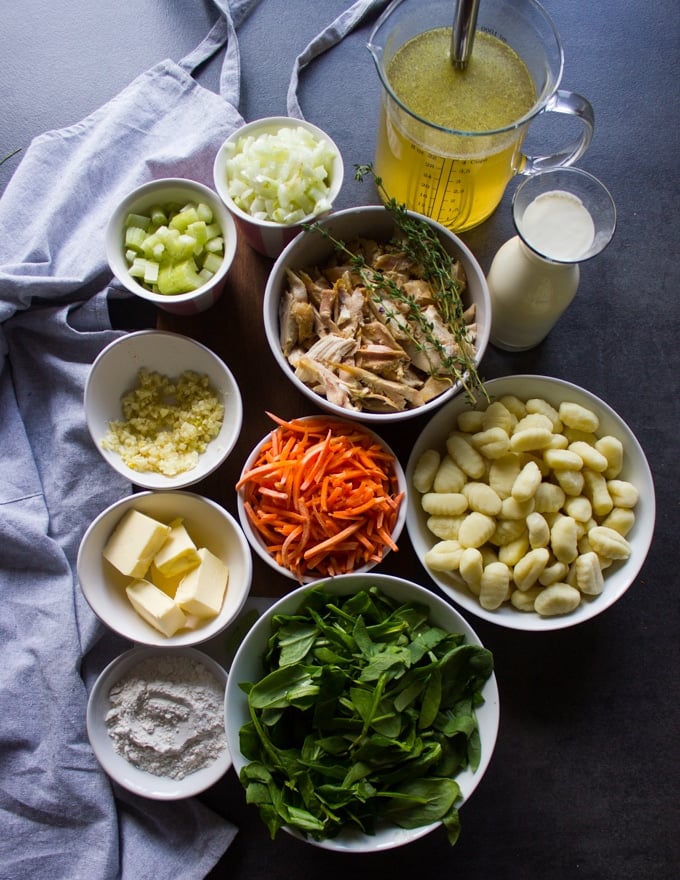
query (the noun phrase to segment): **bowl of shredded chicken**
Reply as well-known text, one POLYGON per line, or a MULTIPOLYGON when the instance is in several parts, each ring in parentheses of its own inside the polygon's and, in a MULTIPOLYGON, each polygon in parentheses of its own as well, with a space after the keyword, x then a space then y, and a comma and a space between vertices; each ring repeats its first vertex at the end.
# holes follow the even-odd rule
POLYGON ((488 344, 490 321, 490 296, 483 271, 467 246, 445 227, 421 215, 372 205, 336 212, 296 237, 278 258, 267 281, 264 299, 264 326, 274 358, 293 384, 318 407, 339 416, 377 423, 397 421, 425 414, 463 390, 475 400, 485 391, 477 369, 488 344))

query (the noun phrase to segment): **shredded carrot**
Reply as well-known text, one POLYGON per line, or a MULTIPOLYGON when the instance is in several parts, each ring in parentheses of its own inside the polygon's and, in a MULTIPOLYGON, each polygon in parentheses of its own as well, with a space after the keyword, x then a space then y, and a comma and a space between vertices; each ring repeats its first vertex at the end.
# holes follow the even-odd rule
POLYGON ((277 426, 262 444, 254 462, 241 476, 235 487, 242 497, 248 520, 276 562, 290 571, 301 583, 305 578, 331 576, 349 572, 381 560, 388 549, 399 549, 392 536, 403 497, 399 490, 393 456, 360 426, 323 417, 287 421, 268 413, 277 426))

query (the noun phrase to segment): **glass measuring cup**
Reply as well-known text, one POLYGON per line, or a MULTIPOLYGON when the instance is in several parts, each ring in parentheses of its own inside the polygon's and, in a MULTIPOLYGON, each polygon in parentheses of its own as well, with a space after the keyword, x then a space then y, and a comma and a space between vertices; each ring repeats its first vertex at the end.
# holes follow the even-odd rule
MULTIPOLYGON (((377 21, 368 43, 382 86, 374 170, 388 196, 411 209, 433 218, 457 233, 472 228, 488 218, 499 203, 509 180, 517 173, 525 175, 552 168, 570 165, 582 156, 591 141, 595 118, 589 101, 575 93, 559 89, 563 68, 563 50, 560 38, 550 17, 536 0, 483 0, 479 5, 476 36, 467 71, 455 71, 443 49, 441 64, 448 69, 442 73, 455 79, 444 88, 421 71, 421 60, 426 56, 416 41, 439 30, 449 46, 453 17, 452 0, 393 0, 377 21), (458 95, 457 77, 465 77, 485 63, 480 53, 485 44, 518 58, 529 86, 524 109, 515 117, 496 124, 452 126, 440 116, 446 95, 458 95), (580 137, 557 152, 544 156, 524 156, 521 148, 531 122, 547 112, 574 116, 582 122, 580 137), (415 96, 405 99, 393 87, 400 61, 399 51, 412 41, 417 48, 406 69, 406 80, 417 86, 415 96)), ((487 95, 470 96, 474 108, 508 105, 507 97, 516 98, 514 83, 508 91, 508 76, 499 72, 496 83, 487 77, 487 95)))

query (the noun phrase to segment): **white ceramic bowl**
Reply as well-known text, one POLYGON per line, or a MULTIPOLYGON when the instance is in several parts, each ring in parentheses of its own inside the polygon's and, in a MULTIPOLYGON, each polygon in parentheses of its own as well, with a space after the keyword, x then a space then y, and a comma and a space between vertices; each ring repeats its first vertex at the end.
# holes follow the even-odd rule
POLYGON ((317 219, 317 215, 309 214, 299 222, 292 224, 284 224, 266 220, 258 220, 237 206, 228 192, 228 166, 230 154, 230 145, 237 144, 243 137, 257 137, 264 134, 275 134, 285 128, 292 129, 303 128, 328 145, 336 153, 329 182, 329 199, 331 203, 336 199, 341 188, 344 176, 344 167, 340 150, 332 139, 323 131, 316 126, 304 120, 287 117, 266 117, 246 124, 231 134, 217 153, 213 171, 214 185, 220 197, 233 216, 240 233, 252 248, 271 259, 277 257, 285 246, 300 232, 303 223, 307 223, 317 219))
MULTIPOLYGON (((278 614, 291 614, 296 610, 310 586, 305 584, 278 601, 262 614, 244 638, 231 665, 225 700, 225 719, 228 743, 235 771, 238 775, 247 762, 240 750, 239 730, 249 719, 247 698, 238 684, 258 681, 264 672, 262 660, 271 630, 271 619, 278 614)), ((481 645, 480 640, 470 625, 450 604, 428 589, 406 580, 378 573, 345 575, 317 582, 333 595, 347 595, 367 586, 375 586, 387 595, 404 602, 415 602, 427 605, 430 610, 430 621, 450 632, 463 633, 468 644, 481 645)), ((482 691, 484 702, 476 711, 481 742, 481 761, 475 773, 468 769, 456 776, 464 805, 480 783, 488 767, 494 750, 499 724, 499 697, 496 679, 493 673, 485 684, 482 691)), ((412 829, 405 829, 392 826, 379 828, 374 836, 348 830, 331 839, 315 841, 287 828, 290 833, 318 847, 330 850, 353 853, 380 851, 404 845, 420 838, 432 831, 439 823, 412 829)))
POLYGON ((77 574, 83 594, 94 612, 106 625, 122 636, 139 644, 161 647, 188 646, 204 642, 222 632, 238 615, 249 593, 252 579, 252 558, 246 538, 235 519, 216 502, 190 492, 142 492, 133 494, 115 502, 96 517, 86 530, 80 544, 77 560, 77 574), (180 630, 173 636, 167 637, 150 625, 134 610, 125 593, 125 586, 132 580, 119 572, 101 555, 109 537, 123 515, 130 509, 135 509, 165 523, 180 517, 197 546, 206 547, 229 568, 228 586, 220 614, 191 629, 180 630))
MULTIPOLYGON (((87 726, 88 736, 94 753, 105 772, 121 786, 135 794, 151 799, 168 801, 191 797, 204 791, 219 780, 231 768, 231 759, 228 748, 224 749, 214 761, 203 768, 180 779, 156 775, 138 768, 116 751, 106 725, 106 716, 111 707, 109 696, 110 689, 141 662, 150 658, 167 656, 168 650, 143 647, 136 647, 115 658, 102 672, 95 682, 89 697, 87 709, 87 726)), ((174 653, 199 661, 210 671, 226 689, 228 675, 223 667, 203 652, 190 648, 176 648, 174 653)))
MULTIPOLYGON (((304 231, 282 253, 274 265, 266 284, 263 307, 264 325, 268 343, 278 365, 295 387, 315 405, 340 417, 351 418, 373 425, 397 422, 432 412, 461 390, 461 383, 456 383, 440 395, 421 406, 394 413, 382 413, 349 410, 331 402, 297 377, 283 353, 280 342, 279 307, 282 293, 287 283, 287 269, 301 269, 325 265, 333 251, 332 244, 317 231, 304 231)), ((460 239, 444 227, 425 217, 420 218, 436 229, 449 253, 459 258, 467 276, 467 290, 463 298, 466 305, 475 304, 477 332, 475 361, 478 366, 488 346, 491 318, 490 296, 484 273, 472 253, 460 239)), ((390 213, 383 206, 367 206, 338 211, 321 221, 324 228, 338 240, 349 241, 357 236, 385 241, 392 237, 394 226, 390 213)))
POLYGON ((181 178, 165 178, 151 181, 135 189, 118 204, 112 214, 105 236, 107 258, 112 272, 128 291, 171 313, 182 315, 192 315, 206 310, 218 300, 223 291, 225 279, 235 257, 237 244, 237 231, 232 217, 214 191, 199 182, 181 178), (220 225, 224 236, 224 255, 221 266, 210 280, 194 291, 172 295, 164 295, 150 291, 131 276, 125 257, 124 223, 129 213, 146 213, 153 205, 163 205, 174 202, 186 203, 191 201, 207 203, 211 208, 215 218, 220 225))
POLYGON ((445 439, 455 426, 457 417, 469 407, 462 395, 447 404, 428 423, 415 443, 407 464, 406 475, 409 490, 407 510, 407 529, 415 552, 433 580, 448 597, 464 610, 495 624, 511 629, 529 631, 548 631, 566 628, 593 618, 614 604, 634 582, 646 558, 652 539, 655 521, 655 493, 651 472, 643 450, 629 426, 603 401, 587 390, 566 381, 545 376, 517 375, 490 380, 484 384, 493 399, 512 394, 522 399, 543 398, 557 408, 562 401, 573 401, 594 411, 601 420, 597 435, 612 434, 622 442, 624 450, 624 463, 620 478, 634 483, 641 496, 635 510, 636 522, 627 538, 632 546, 632 554, 625 562, 616 562, 604 571, 604 589, 599 596, 585 597, 575 611, 558 616, 541 616, 535 612, 518 611, 508 601, 495 611, 485 610, 464 583, 458 572, 442 573, 428 568, 424 561, 426 553, 439 540, 427 528, 427 514, 422 510, 420 493, 411 488, 415 466, 424 451, 431 448, 446 453, 445 439))
POLYGON ((243 406, 239 388, 233 375, 224 362, 208 348, 197 341, 176 333, 152 330, 143 330, 120 337, 103 349, 93 363, 86 381, 84 396, 85 417, 93 441, 104 458, 112 467, 133 483, 143 488, 158 490, 183 488, 200 481, 222 464, 233 449, 241 431, 243 416, 243 406), (207 376, 224 404, 224 420, 218 435, 208 446, 193 469, 171 476, 151 471, 132 470, 117 452, 103 448, 101 443, 107 432, 111 421, 122 419, 121 398, 129 390, 135 386, 138 372, 142 367, 169 377, 176 377, 188 370, 207 376))
MULTIPOLYGON (((365 426, 359 426, 338 418, 318 415, 303 417, 294 421, 303 421, 307 419, 320 419, 327 420, 329 424, 338 423, 354 430, 360 429, 389 454, 393 462, 394 472, 398 488, 397 494, 404 493, 392 534, 393 541, 397 543, 403 529, 406 518, 406 489, 407 485, 404 471, 396 455, 388 444, 377 434, 365 426)), ((289 569, 279 565, 267 548, 262 537, 252 525, 247 515, 244 500, 244 489, 237 491, 237 511, 242 528, 252 548, 260 558, 278 573, 290 579, 298 581, 296 575, 289 569)), ((259 441, 248 456, 243 466, 239 480, 253 467, 262 446, 271 437, 271 431, 259 441)), ((356 572, 367 572, 374 568, 377 563, 359 566, 356 572)), ((302 583, 308 583, 318 579, 320 575, 318 572, 303 578, 302 583)), ((385 556, 390 550, 386 548, 385 556)))

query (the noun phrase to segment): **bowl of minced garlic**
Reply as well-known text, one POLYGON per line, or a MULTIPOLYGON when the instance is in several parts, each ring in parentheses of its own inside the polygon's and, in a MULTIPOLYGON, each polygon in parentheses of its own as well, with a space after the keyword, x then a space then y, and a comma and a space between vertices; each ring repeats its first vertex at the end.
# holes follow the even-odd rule
POLYGON ((204 652, 193 648, 176 648, 171 651, 150 647, 136 646, 116 658, 101 672, 90 693, 87 710, 87 732, 94 753, 105 772, 123 787, 137 795, 158 800, 174 800, 199 794, 219 780, 230 769, 231 761, 225 734, 223 708, 227 676, 226 670, 214 659, 204 652))
POLYGON ((120 337, 103 349, 93 363, 87 377, 84 396, 85 415, 92 439, 101 454, 111 466, 137 486, 147 489, 179 489, 197 483, 221 465, 234 448, 242 428, 243 410, 241 395, 234 376, 224 362, 206 346, 180 334, 165 331, 143 330, 120 337))

